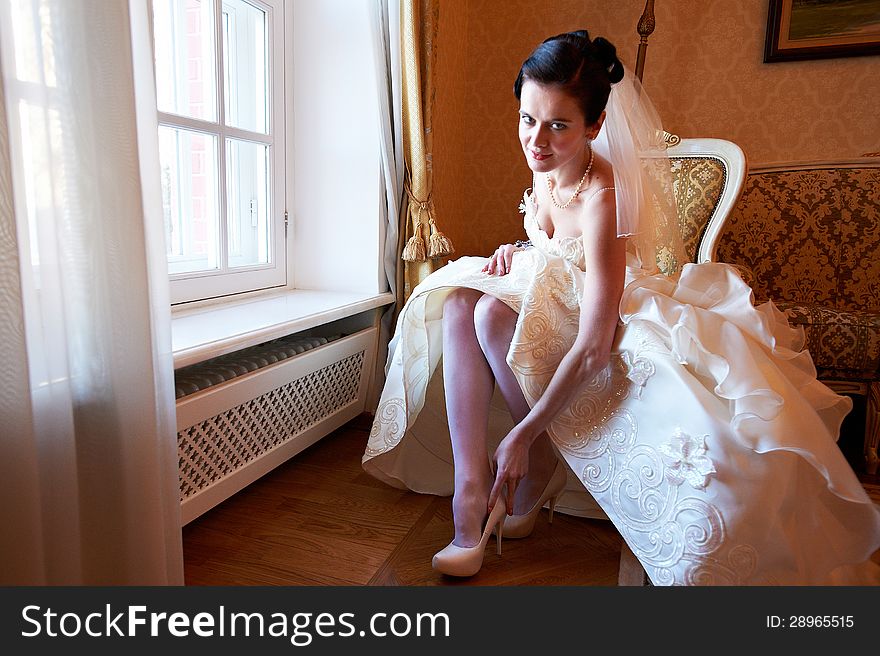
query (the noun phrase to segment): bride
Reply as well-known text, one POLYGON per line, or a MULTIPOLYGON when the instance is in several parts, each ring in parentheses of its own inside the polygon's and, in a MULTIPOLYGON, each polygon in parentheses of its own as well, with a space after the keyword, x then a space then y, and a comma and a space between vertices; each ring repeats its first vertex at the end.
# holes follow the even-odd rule
POLYGON ((534 181, 520 205, 529 242, 502 246, 489 258, 462 257, 433 273, 414 290, 399 318, 388 361, 386 383, 363 460, 365 469, 389 484, 427 493, 453 495, 454 537, 433 559, 433 568, 451 576, 472 576, 480 570, 488 540, 528 537, 546 503, 552 511, 571 470, 618 529, 655 584, 863 584, 880 582, 879 568, 867 559, 880 544, 880 516, 835 444, 840 423, 852 404, 820 383, 800 337, 770 303, 753 308, 750 290, 732 267, 721 263, 685 264, 659 121, 644 91, 617 58, 613 44, 580 31, 553 36, 541 43, 523 64, 513 88, 520 103, 519 138, 534 181), (497 434, 492 398, 497 385, 513 426, 497 434))

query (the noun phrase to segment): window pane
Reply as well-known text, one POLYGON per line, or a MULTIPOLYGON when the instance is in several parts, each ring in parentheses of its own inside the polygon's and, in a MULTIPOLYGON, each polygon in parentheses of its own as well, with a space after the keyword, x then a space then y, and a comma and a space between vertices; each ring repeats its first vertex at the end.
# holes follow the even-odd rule
POLYGON ((164 218, 165 223, 169 274, 213 270, 218 268, 218 231, 219 225, 218 196, 217 140, 215 136, 164 126, 159 126, 159 136, 164 218))
POLYGON ((269 239, 268 218, 269 214, 267 174, 268 148, 262 144, 232 139, 226 141, 227 165, 227 214, 229 267, 237 267, 269 263, 269 239))
POLYGON ((223 0, 223 39, 225 116, 227 125, 267 134, 267 89, 268 61, 267 16, 266 12, 242 0, 223 0))
MULTIPOLYGON (((31 262, 35 275, 39 276, 39 237, 38 228, 41 216, 62 215, 62 199, 69 184, 67 178, 68 168, 57 164, 62 161, 64 132, 60 112, 40 104, 19 100, 19 110, 24 189, 28 231, 31 249, 31 262)), ((38 288, 40 283, 36 280, 38 288)))
POLYGON ((11 15, 15 67, 17 79, 53 87, 57 86, 56 76, 55 41, 53 37, 56 32, 52 19, 59 13, 59 8, 43 3, 38 7, 34 3, 12 2, 7 4, 11 15))
POLYGON ((154 0, 154 18, 157 102, 159 111, 212 121, 217 121, 216 72, 214 34, 213 0, 154 0))

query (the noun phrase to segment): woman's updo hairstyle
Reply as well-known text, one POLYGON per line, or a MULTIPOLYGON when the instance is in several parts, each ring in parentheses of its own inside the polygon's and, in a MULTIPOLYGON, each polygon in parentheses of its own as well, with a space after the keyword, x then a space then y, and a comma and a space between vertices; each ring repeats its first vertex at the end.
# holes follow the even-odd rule
POLYGON ((610 85, 621 80, 624 74, 623 66, 617 57, 615 46, 600 36, 591 41, 588 31, 580 30, 550 37, 540 44, 523 64, 514 84, 514 92, 518 101, 521 97, 522 86, 526 79, 545 85, 558 85, 579 102, 588 126, 595 123, 605 108, 610 91, 610 85))

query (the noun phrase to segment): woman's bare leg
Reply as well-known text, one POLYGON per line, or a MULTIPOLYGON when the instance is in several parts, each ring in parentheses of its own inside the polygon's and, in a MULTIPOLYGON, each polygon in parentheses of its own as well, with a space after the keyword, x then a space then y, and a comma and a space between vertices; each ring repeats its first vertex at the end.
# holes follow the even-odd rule
MULTIPOLYGON (((518 316, 512 309, 501 301, 489 295, 483 295, 476 304, 474 317, 477 340, 508 407, 514 422, 519 423, 528 413, 530 408, 515 377, 506 360, 518 316)), ((557 459, 547 435, 543 433, 535 441, 529 451, 529 472, 517 487, 512 514, 524 514, 530 510, 545 488, 555 468, 557 459)))
POLYGON ((479 291, 462 288, 451 293, 444 302, 443 321, 443 370, 448 420, 454 460, 454 481, 453 514, 455 532, 454 543, 464 548, 479 543, 481 528, 487 512, 488 497, 492 482, 487 445, 489 406, 494 389, 493 375, 476 337, 474 321, 474 309, 483 294, 479 291))

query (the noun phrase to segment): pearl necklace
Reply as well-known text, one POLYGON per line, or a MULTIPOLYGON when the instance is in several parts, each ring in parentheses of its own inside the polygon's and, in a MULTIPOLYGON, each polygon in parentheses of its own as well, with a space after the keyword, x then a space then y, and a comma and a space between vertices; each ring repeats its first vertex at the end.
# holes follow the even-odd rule
POLYGON ((582 177, 578 183, 572 196, 565 204, 560 204, 555 198, 549 173, 546 174, 546 181, 550 197, 553 204, 560 209, 565 209, 579 196, 581 189, 591 170, 593 163, 593 152, 591 147, 590 149, 590 159, 586 169, 582 177))

